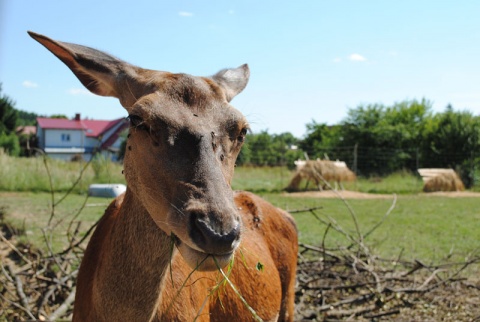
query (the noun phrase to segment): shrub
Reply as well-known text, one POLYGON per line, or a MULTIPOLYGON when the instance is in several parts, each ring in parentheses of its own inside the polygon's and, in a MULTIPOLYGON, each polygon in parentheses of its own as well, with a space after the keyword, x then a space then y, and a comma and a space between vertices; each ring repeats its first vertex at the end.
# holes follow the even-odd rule
POLYGON ((3 133, 4 134, 0 134, 0 149, 2 149, 8 154, 11 156, 19 156, 20 152, 20 145, 18 137, 13 133, 9 134, 3 133))

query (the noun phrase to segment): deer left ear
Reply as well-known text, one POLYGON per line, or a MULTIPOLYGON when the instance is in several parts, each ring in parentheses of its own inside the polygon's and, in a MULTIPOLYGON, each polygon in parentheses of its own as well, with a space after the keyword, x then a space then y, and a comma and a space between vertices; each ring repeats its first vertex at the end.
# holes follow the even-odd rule
POLYGON ((224 69, 220 71, 212 77, 225 91, 227 101, 229 102, 245 88, 248 82, 250 74, 249 68, 247 64, 245 64, 237 68, 231 69, 224 69))
POLYGON ((45 47, 70 68, 70 69, 85 87, 93 93, 99 95, 117 97, 123 106, 127 109, 132 106, 134 102, 146 92, 150 91, 149 86, 129 86, 132 84, 140 83, 138 75, 146 71, 103 52, 89 47, 63 42, 53 40, 43 35, 28 31, 29 35, 45 47), (130 90, 123 90, 127 88, 130 90))

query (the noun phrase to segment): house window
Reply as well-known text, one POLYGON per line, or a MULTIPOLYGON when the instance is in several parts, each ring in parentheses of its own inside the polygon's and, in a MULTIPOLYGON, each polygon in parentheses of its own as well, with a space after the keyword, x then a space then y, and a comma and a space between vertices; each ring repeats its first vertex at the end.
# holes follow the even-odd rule
POLYGON ((61 134, 61 141, 64 142, 69 142, 70 140, 70 134, 61 134))

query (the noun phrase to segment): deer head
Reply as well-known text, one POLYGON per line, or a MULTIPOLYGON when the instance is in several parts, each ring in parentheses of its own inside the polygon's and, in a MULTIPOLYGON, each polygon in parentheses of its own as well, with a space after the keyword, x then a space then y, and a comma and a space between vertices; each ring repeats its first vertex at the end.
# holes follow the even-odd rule
POLYGON ((139 68, 100 51, 87 47, 53 40, 42 35, 30 32, 30 36, 39 42, 68 66, 84 86, 97 95, 117 97, 129 114, 130 128, 124 162, 124 172, 128 187, 127 194, 131 194, 135 200, 134 211, 146 211, 165 234, 173 236, 178 249, 189 265, 205 270, 216 269, 212 255, 222 267, 227 264, 239 243, 242 224, 233 201, 231 183, 235 162, 245 137, 248 126, 245 117, 228 103, 245 88, 249 77, 249 70, 247 65, 221 71, 211 77, 196 77, 185 74, 176 74, 139 68))

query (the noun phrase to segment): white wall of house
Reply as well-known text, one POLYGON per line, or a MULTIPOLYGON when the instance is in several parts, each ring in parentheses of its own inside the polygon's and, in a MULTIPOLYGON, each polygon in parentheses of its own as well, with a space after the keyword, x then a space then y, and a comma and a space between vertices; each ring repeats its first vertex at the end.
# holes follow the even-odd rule
POLYGON ((100 145, 100 144, 97 138, 93 137, 85 137, 85 147, 92 149, 94 148, 98 148, 100 145))
POLYGON ((49 144, 44 147, 55 147, 59 148, 66 147, 64 148, 75 147, 85 147, 85 138, 84 134, 82 130, 72 130, 50 129, 46 129, 44 137, 46 142, 49 144))

